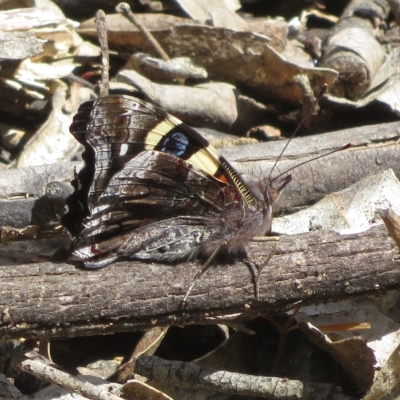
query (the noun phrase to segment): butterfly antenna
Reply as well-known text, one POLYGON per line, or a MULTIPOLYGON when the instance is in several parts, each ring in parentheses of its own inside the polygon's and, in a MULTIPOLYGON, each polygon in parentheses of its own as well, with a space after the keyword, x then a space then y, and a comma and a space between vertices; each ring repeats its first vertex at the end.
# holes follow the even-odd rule
POLYGON ((329 155, 340 151, 345 150, 355 145, 352 141, 344 146, 338 149, 333 150, 326 153, 307 160, 296 165, 283 172, 277 176, 273 178, 273 179, 269 181, 272 182, 291 171, 296 168, 301 166, 307 163, 311 162, 329 155))
MULTIPOLYGON (((277 177, 272 180, 271 181, 271 176, 278 163, 282 157, 288 146, 299 130, 300 128, 303 124, 305 122, 306 116, 303 116, 300 121, 295 130, 291 136, 286 143, 276 160, 271 170, 268 179, 269 183, 270 182, 276 179, 277 177)), ((327 91, 328 85, 325 83, 321 89, 318 96, 315 101, 315 105, 314 106, 318 104, 326 92, 327 91)), ((279 177, 283 175, 284 174, 280 174, 279 177)))
POLYGON ((99 97, 104 97, 109 95, 109 50, 108 45, 107 26, 105 14, 103 10, 99 10, 96 14, 96 24, 99 42, 101 48, 102 62, 102 70, 100 88, 100 92, 99 97))

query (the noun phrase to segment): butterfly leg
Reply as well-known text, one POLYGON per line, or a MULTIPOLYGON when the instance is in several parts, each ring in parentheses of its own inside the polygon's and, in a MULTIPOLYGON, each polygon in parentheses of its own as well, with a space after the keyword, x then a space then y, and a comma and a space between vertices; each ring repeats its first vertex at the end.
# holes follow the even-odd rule
POLYGON ((208 269, 222 247, 222 246, 216 249, 209 257, 203 265, 201 270, 197 272, 192 281, 181 303, 181 306, 185 306, 187 299, 192 291, 196 282, 208 269))
POLYGON ((258 265, 257 263, 251 263, 254 264, 257 271, 257 275, 254 276, 254 283, 255 297, 258 302, 259 298, 259 280, 263 269, 267 266, 271 259, 275 254, 277 248, 279 244, 280 238, 279 236, 268 236, 264 237, 256 237, 252 239, 252 241, 259 242, 273 242, 272 250, 270 252, 266 260, 262 265, 258 265))

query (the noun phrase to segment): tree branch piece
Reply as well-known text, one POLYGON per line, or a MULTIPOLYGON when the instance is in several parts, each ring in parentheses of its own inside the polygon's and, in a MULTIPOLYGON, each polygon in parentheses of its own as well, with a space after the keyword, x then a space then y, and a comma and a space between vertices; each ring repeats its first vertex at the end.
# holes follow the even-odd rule
POLYGON ((119 3, 116 7, 116 11, 122 14, 139 29, 144 36, 152 46, 156 52, 162 60, 167 61, 171 59, 154 37, 150 31, 140 22, 137 19, 131 10, 129 4, 122 2, 124 3, 119 3))
POLYGON ((345 400, 351 398, 341 393, 340 389, 330 384, 314 383, 307 383, 296 380, 291 380, 283 378, 256 376, 212 369, 198 366, 192 363, 164 360, 158 357, 143 355, 136 359, 135 368, 135 372, 148 378, 175 386, 190 389, 204 389, 222 393, 227 393, 248 396, 254 396, 262 398, 286 400, 292 399, 325 400, 345 400))

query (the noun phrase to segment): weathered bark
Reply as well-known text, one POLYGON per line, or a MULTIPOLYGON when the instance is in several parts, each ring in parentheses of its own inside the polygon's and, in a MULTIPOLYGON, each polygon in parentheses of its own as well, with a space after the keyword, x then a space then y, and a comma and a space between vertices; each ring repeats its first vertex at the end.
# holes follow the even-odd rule
MULTIPOLYGON (((98 270, 84 270, 70 264, 37 263, 0 267, 0 338, 23 337, 68 337, 80 335, 105 334, 120 331, 138 330, 160 325, 182 325, 190 323, 210 323, 218 321, 209 317, 244 312, 249 316, 255 316, 261 313, 272 313, 300 305, 347 298, 367 294, 376 294, 390 288, 400 287, 400 261, 396 259, 397 249, 383 227, 375 227, 364 233, 344 236, 333 233, 316 232, 288 237, 283 237, 276 254, 260 277, 260 300, 256 302, 254 296, 254 287, 249 269, 243 262, 230 262, 214 264, 197 282, 185 308, 181 309, 181 301, 199 266, 193 263, 182 263, 175 266, 140 262, 119 262, 98 270)), ((249 257, 260 265, 268 255, 266 243, 252 242, 248 249, 249 257)))
MULTIPOLYGON (((282 159, 273 173, 273 177, 311 158, 342 147, 351 141, 355 145, 351 148, 319 159, 298 167, 291 171, 293 178, 292 182, 287 186, 274 207, 276 211, 294 211, 300 207, 312 204, 323 198, 326 194, 343 190, 367 176, 391 167, 398 178, 400 175, 399 138, 398 131, 400 124, 394 123, 359 127, 357 128, 298 138, 292 141, 286 150, 282 159)), ((285 142, 280 141, 254 145, 240 146, 226 149, 222 152, 244 176, 249 178, 268 177, 270 171, 285 142)))
MULTIPOLYGON (((212 392, 235 394, 245 396, 281 400, 301 399, 318 400, 351 400, 352 398, 343 394, 339 388, 331 384, 313 382, 312 383, 282 378, 250 375, 197 366, 193 363, 164 360, 155 356, 142 355, 135 362, 135 372, 150 379, 155 387, 171 395, 171 387, 183 388, 188 391, 205 390, 212 392)), ((179 398, 175 394, 174 398, 179 398)))

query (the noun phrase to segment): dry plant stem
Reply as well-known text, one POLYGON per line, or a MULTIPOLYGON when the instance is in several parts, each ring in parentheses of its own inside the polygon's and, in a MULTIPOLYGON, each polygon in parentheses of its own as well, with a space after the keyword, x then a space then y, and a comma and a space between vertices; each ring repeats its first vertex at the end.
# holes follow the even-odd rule
POLYGON ((74 393, 77 393, 89 399, 96 400, 121 400, 121 397, 115 395, 95 385, 88 382, 81 381, 72 376, 49 365, 39 360, 35 360, 24 357, 21 357, 19 368, 21 371, 29 373, 37 377, 50 383, 57 385, 74 393))
MULTIPOLYGON (((294 320, 296 315, 300 309, 300 307, 296 307, 293 312, 286 321, 282 327, 279 326, 280 333, 279 344, 277 354, 275 358, 274 364, 271 371, 272 374, 275 375, 283 359, 284 353, 285 348, 288 335, 293 329, 292 324, 294 320)), ((272 317, 270 320, 274 318, 272 317)), ((273 324, 276 325, 278 324, 273 324)))
POLYGON ((45 357, 52 362, 53 362, 51 355, 51 343, 49 339, 47 338, 43 338, 40 340, 39 349, 39 354, 45 357))
POLYGON ((127 3, 119 3, 116 8, 116 11, 121 13, 139 29, 160 57, 165 61, 170 60, 170 58, 157 41, 148 29, 138 21, 127 3))
POLYGON ((109 92, 109 54, 107 34, 107 25, 104 10, 99 10, 96 14, 96 21, 99 43, 100 43, 102 58, 102 66, 103 66, 101 78, 100 97, 108 96, 109 92))
POLYGON ((71 73, 66 77, 72 81, 78 82, 79 83, 93 90, 97 89, 96 88, 96 86, 92 84, 88 81, 85 79, 79 77, 71 73))
POLYGON ((143 355, 136 360, 135 367, 135 372, 149 378, 183 388, 195 389, 204 389, 222 393, 227 393, 248 396, 255 396, 263 398, 284 400, 287 399, 311 399, 315 400, 342 399, 351 399, 341 393, 332 384, 304 383, 300 381, 269 377, 256 376, 211 369, 197 366, 196 364, 174 361, 167 361, 154 356, 145 356, 143 355))
POLYGON ((319 109, 318 101, 315 97, 313 90, 312 90, 308 76, 304 74, 300 74, 295 77, 294 81, 301 89, 304 95, 302 102, 302 109, 301 114, 302 118, 300 124, 305 125, 306 129, 311 130, 312 121, 318 113, 319 109))

